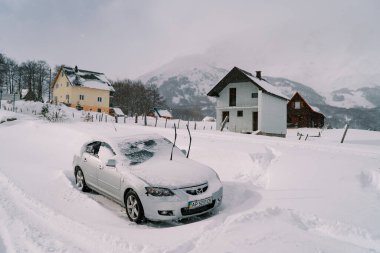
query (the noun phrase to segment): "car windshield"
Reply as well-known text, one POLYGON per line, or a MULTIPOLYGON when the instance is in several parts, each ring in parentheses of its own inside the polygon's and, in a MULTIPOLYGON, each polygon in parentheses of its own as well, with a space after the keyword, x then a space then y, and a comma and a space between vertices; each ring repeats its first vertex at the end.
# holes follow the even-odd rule
POLYGON ((130 140, 125 140, 121 141, 118 145, 119 149, 128 161, 130 165, 137 165, 143 163, 147 161, 153 157, 162 154, 166 155, 169 157, 171 150, 173 144, 165 138, 146 138, 148 139, 130 140))

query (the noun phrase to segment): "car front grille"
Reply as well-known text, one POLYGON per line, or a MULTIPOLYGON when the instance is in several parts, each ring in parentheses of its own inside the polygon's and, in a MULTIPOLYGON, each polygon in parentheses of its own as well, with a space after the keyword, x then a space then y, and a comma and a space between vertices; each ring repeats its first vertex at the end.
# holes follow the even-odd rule
POLYGON ((211 209, 215 206, 215 200, 213 200, 212 203, 211 203, 207 205, 192 209, 187 208, 181 208, 181 214, 184 216, 186 216, 201 213, 211 209))
POLYGON ((187 194, 194 195, 199 195, 207 191, 208 187, 208 184, 207 183, 202 185, 191 187, 189 187, 184 189, 187 194))

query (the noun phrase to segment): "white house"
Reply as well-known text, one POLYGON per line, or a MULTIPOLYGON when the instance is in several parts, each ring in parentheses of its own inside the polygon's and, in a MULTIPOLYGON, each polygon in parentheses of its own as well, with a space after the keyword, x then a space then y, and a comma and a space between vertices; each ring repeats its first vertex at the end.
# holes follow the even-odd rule
POLYGON ((287 105, 288 99, 284 96, 273 86, 261 77, 261 71, 257 71, 255 76, 248 72, 235 67, 206 95, 217 98, 216 113, 216 121, 217 129, 221 128, 222 123, 226 116, 229 116, 226 125, 230 131, 247 133, 254 132, 258 134, 267 135, 280 136, 285 137, 287 125, 287 105))

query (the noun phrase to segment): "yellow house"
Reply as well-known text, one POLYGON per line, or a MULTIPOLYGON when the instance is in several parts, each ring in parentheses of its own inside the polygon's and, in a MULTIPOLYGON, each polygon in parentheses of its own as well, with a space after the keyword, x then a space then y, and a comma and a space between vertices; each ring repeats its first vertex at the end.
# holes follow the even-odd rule
POLYGON ((74 108, 81 109, 87 111, 102 112, 109 113, 110 105, 110 99, 113 95, 114 89, 109 81, 103 73, 102 73, 79 69, 75 65, 75 68, 64 66, 62 66, 59 71, 52 84, 53 103, 57 104, 62 103, 74 108))

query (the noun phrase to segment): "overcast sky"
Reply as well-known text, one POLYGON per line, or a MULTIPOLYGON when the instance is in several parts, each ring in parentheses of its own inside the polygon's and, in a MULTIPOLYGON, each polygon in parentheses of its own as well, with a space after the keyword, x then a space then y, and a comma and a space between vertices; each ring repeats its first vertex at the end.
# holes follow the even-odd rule
POLYGON ((110 0, 67 0, 63 1, 43 0, 0 0, 0 51, 19 62, 29 59, 42 59, 53 65, 58 64, 77 65, 81 68, 104 72, 109 78, 135 78, 160 66, 179 56, 197 54, 202 54, 224 67, 239 66, 251 71, 261 69, 266 75, 287 77, 310 85, 320 90, 351 83, 380 84, 380 0, 306 1, 248 1, 198 0, 184 1, 156 0, 148 1, 140 0, 132 1, 110 0))

